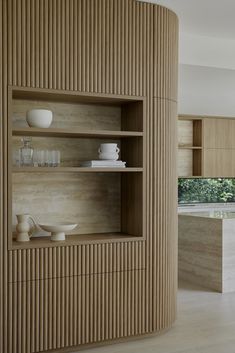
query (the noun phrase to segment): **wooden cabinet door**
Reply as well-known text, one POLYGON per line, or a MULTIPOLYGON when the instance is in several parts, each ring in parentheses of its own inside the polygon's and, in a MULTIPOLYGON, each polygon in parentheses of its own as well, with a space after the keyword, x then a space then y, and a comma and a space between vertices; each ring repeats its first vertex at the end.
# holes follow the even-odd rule
POLYGON ((217 148, 230 148, 235 147, 235 143, 234 139, 235 135, 235 123, 233 119, 227 119, 223 118, 221 119, 205 119, 204 122, 204 148, 208 148, 212 149, 217 148))
POLYGON ((229 149, 222 149, 217 148, 219 149, 205 149, 204 154, 204 171, 203 176, 208 177, 231 177, 235 176, 235 150, 229 149))

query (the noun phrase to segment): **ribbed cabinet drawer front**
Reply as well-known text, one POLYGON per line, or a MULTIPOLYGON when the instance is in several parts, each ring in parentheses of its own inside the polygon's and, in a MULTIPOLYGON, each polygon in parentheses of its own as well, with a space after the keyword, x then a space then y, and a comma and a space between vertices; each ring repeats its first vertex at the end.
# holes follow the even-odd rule
POLYGON ((53 278, 57 278, 84 275, 124 271, 145 268, 145 241, 138 242, 131 242, 112 244, 96 244, 76 246, 39 249, 16 250, 9 252, 9 267, 10 271, 9 282, 26 281, 53 278))
POLYGON ((29 353, 87 344, 145 333, 145 274, 145 270, 134 270, 121 272, 79 276, 24 282, 12 283, 8 284, 10 306, 9 319, 9 353, 29 353))

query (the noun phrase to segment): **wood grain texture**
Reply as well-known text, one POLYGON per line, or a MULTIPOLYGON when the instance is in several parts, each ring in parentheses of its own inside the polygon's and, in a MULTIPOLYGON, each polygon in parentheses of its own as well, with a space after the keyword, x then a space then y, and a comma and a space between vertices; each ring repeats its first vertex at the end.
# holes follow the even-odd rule
POLYGON ((48 279, 13 283, 9 283, 8 288, 10 295, 10 302, 12 306, 17 305, 18 309, 16 320, 17 330, 11 325, 9 329, 9 337, 11 337, 11 352, 18 353, 28 351, 26 341, 30 340, 30 351, 34 352, 75 346, 107 340, 117 339, 119 337, 117 327, 121 328, 123 337, 128 337, 142 333, 144 329, 145 314, 142 318, 144 304, 144 270, 129 271, 75 276, 64 278, 48 279), (93 308, 96 308, 97 320, 93 321, 93 308), (23 332, 27 327, 29 338, 23 337, 23 332), (112 319, 108 325, 104 322, 111 317, 112 319), (109 292, 113 293, 115 289, 115 295, 108 295, 109 292), (32 314, 30 316, 26 315, 26 311, 32 314), (113 320, 113 312, 117 313, 113 320), (57 309, 60 302, 61 310, 57 309), (125 288, 128 282, 128 288, 125 288), (45 330, 45 321, 47 326, 45 330))
POLYGON ((219 177, 234 177, 235 173, 235 167, 232 161, 234 160, 235 148, 234 135, 235 137, 235 120, 223 118, 223 119, 216 118, 212 119, 204 119, 204 164, 204 176, 206 177, 210 176, 219 177))
POLYGON ((220 148, 210 149, 209 148, 204 150, 204 174, 202 174, 206 177, 234 177, 235 173, 235 167, 233 162, 235 157, 235 149, 224 149, 220 148))
MULTIPOLYGON (((30 353, 53 349, 67 350, 87 344, 95 344, 101 341, 137 336, 171 327, 176 315, 177 246, 176 241, 177 230, 176 205, 176 122, 178 22, 176 16, 170 11, 157 5, 129 0, 52 0, 2 0, 0 4, 1 26, 0 41, 1 85, 0 90, 2 127, 1 153, 4 157, 1 173, 2 217, 0 240, 0 309, 2 314, 0 324, 0 348, 3 353, 30 353), (12 85, 27 88, 30 93, 29 99, 35 98, 32 88, 74 91, 74 100, 78 91, 84 94, 98 93, 106 99, 109 94, 132 97, 136 100, 135 96, 146 97, 145 116, 146 145, 143 161, 143 179, 146 186, 143 203, 145 208, 145 217, 143 224, 146 241, 105 244, 86 244, 78 246, 8 251, 7 195, 8 159, 6 150, 8 133, 7 88, 12 85), (72 275, 79 267, 85 269, 85 275, 72 275), (98 265, 98 272, 93 272, 98 265)), ((14 98, 25 99, 25 94, 14 98)), ((58 94, 58 101, 63 93, 58 94)))

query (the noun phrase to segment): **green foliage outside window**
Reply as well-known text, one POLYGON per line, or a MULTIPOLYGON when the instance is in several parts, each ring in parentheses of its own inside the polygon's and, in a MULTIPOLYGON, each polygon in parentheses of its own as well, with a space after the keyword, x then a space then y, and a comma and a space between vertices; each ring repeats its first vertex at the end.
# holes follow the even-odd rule
POLYGON ((216 203, 235 202, 235 179, 219 178, 213 179, 179 179, 178 186, 178 200, 180 204, 195 203, 216 203))

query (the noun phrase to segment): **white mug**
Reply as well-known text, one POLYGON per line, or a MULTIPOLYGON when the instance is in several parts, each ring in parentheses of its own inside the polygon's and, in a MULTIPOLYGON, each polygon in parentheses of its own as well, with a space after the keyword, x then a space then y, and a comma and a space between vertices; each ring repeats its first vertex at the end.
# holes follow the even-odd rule
POLYGON ((119 153, 120 151, 120 150, 117 146, 117 144, 111 143, 103 143, 105 144, 101 144, 99 150, 98 148, 98 153, 111 153, 109 154, 119 153))

